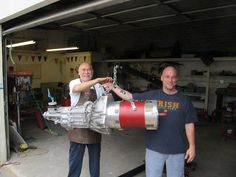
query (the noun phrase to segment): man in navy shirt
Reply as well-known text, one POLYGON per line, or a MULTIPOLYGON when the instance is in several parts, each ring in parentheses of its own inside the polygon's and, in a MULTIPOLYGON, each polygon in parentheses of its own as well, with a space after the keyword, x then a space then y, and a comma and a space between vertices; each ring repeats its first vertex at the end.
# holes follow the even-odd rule
POLYGON ((110 89, 120 97, 125 100, 158 100, 158 108, 160 112, 167 112, 167 117, 159 119, 159 124, 157 130, 146 130, 145 133, 146 154, 145 158, 146 164, 146 177, 162 177, 163 168, 166 163, 167 177, 184 177, 184 169, 185 159, 188 163, 194 160, 196 154, 195 149, 195 128, 194 123, 197 122, 197 117, 196 112, 190 100, 184 95, 176 89, 176 85, 178 78, 178 72, 176 67, 172 66, 168 66, 163 69, 161 76, 161 80, 163 84, 162 89, 133 94, 118 87, 113 86, 111 83, 109 83, 103 86, 107 89, 110 89), (187 151, 186 148, 186 136, 188 142, 187 151))

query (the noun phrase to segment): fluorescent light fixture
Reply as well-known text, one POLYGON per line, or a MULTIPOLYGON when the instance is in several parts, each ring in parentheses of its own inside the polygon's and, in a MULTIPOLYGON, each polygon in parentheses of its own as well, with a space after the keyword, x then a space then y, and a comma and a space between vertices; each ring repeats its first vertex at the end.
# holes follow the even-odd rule
POLYGON ((76 50, 80 48, 77 47, 68 47, 64 48, 58 48, 50 49, 46 49, 47 52, 59 51, 72 50, 76 50))
POLYGON ((11 48, 16 47, 28 45, 35 44, 36 42, 32 40, 28 41, 12 44, 6 45, 6 47, 10 48, 13 47, 11 48))

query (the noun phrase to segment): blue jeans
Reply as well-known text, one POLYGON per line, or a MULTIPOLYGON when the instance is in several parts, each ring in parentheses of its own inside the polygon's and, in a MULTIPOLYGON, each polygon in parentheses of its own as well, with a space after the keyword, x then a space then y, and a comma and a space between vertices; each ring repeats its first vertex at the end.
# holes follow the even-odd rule
POLYGON ((178 154, 162 154, 155 151, 149 150, 151 149, 146 149, 146 154, 145 158, 146 164, 146 177, 162 177, 162 176, 164 165, 166 162, 166 167, 167 177, 184 177, 184 164, 185 162, 184 157, 184 153, 178 154))
POLYGON ((89 166, 90 176, 93 177, 99 177, 100 173, 100 159, 101 145, 100 143, 92 144, 83 144, 72 142, 70 142, 69 157, 69 170, 68 177, 80 177, 81 172, 82 168, 84 154, 86 146, 87 146, 88 150, 89 160, 89 166))

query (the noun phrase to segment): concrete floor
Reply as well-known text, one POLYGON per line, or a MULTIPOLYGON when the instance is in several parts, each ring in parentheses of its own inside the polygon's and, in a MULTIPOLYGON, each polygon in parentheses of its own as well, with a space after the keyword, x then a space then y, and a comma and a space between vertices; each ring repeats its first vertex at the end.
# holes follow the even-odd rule
MULTIPOLYGON (((14 153, 12 151, 10 160, 11 164, 4 166, 0 169, 0 177, 66 177, 68 170, 68 151, 69 145, 65 130, 57 125, 49 124, 53 131, 60 135, 56 135, 47 131, 37 128, 35 122, 31 120, 27 120, 22 123, 23 135, 29 145, 37 147, 37 149, 29 149, 23 152, 14 153), (14 164, 16 162, 19 164, 14 164)), ((197 166, 195 171, 191 171, 189 177, 236 177, 236 172, 235 166, 236 162, 236 141, 230 139, 226 141, 220 135, 220 127, 217 125, 197 126, 197 156, 196 160, 197 166)), ((103 135, 101 158, 101 177, 116 177, 142 164, 144 159, 144 143, 143 130, 130 130, 120 131, 116 130, 110 135, 103 135)), ((81 177, 89 177, 88 168, 87 151, 84 160, 83 170, 81 177)), ((143 172, 134 177, 145 177, 145 173, 143 172)))

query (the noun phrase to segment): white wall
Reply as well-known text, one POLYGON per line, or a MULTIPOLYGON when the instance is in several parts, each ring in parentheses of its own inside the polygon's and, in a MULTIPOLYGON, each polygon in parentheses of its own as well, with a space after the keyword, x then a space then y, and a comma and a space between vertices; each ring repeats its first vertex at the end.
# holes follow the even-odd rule
MULTIPOLYGON (((3 58, 1 54, 0 57, 0 143, 0 164, 1 164, 7 160, 7 143, 6 128, 5 124, 6 124, 5 116, 4 97, 4 93, 3 76, 3 58)), ((2 37, 0 37, 0 53, 2 53, 2 37)), ((2 32, 2 28, 0 24, 0 35, 2 32)))
POLYGON ((10 0, 4 1, 6 0, 1 0, 0 3, 1 10, 0 13, 0 23, 4 22, 19 16, 35 10, 42 7, 57 1, 59 0, 10 0))

